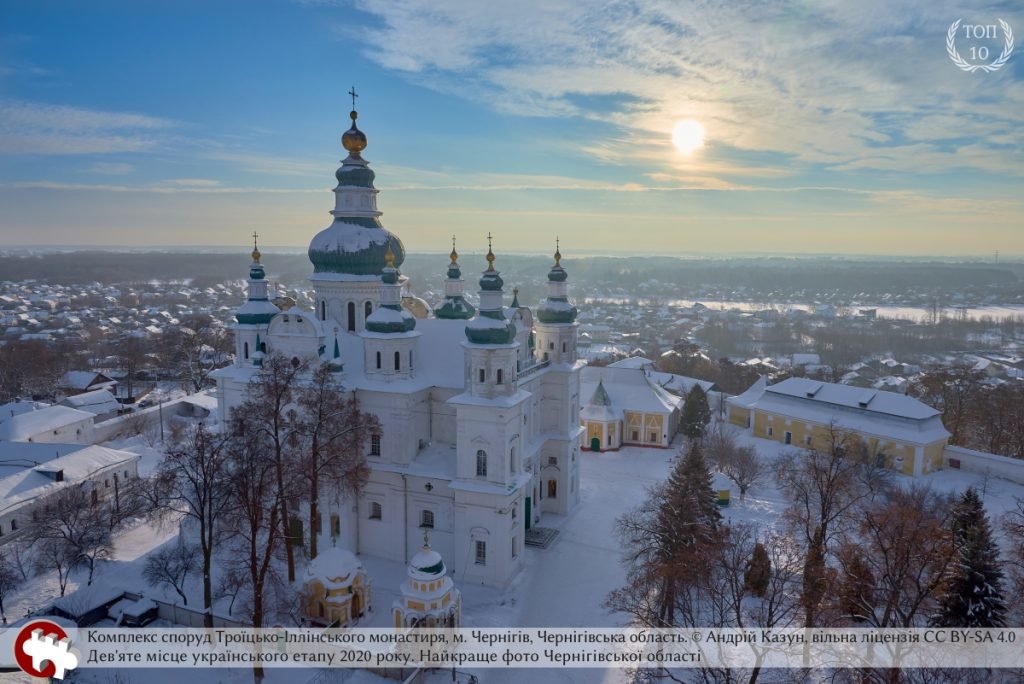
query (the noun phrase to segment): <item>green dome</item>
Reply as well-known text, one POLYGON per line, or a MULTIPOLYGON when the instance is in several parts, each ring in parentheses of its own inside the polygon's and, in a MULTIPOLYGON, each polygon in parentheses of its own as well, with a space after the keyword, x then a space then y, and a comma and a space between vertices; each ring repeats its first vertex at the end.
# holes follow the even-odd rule
POLYGON ((340 186, 350 186, 372 188, 375 175, 374 171, 364 166, 358 166, 344 165, 336 171, 336 178, 340 186))
POLYGON ((564 323, 574 323, 578 312, 576 307, 569 303, 566 298, 558 298, 550 297, 542 301, 537 311, 537 318, 539 322, 547 324, 564 323))
POLYGON ((336 218, 332 225, 316 235, 310 243, 308 255, 314 267, 314 274, 329 273, 368 276, 378 276, 387 265, 386 256, 389 246, 394 255, 394 266, 401 266, 405 256, 404 246, 398 237, 384 228, 376 218, 346 216, 336 218))
POLYGON ((470 319, 474 316, 476 309, 460 295, 446 297, 442 305, 434 310, 435 316, 440 319, 459 319, 466 320, 470 319))
POLYGON ((516 327, 514 323, 505 319, 501 311, 480 311, 478 315, 467 323, 465 334, 470 343, 484 345, 501 345, 514 343, 516 335, 516 327))

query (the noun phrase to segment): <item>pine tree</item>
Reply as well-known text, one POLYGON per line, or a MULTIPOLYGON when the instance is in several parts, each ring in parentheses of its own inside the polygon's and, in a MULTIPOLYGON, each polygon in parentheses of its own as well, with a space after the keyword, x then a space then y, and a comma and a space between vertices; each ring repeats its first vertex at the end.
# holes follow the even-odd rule
POLYGON ((706 394, 699 384, 695 384, 685 398, 680 423, 680 428, 684 435, 691 439, 695 439, 703 436, 706 427, 710 421, 712 415, 706 394))
POLYGON ((674 623, 674 602, 677 589, 693 580, 702 570, 720 536, 721 515, 716 502, 712 476, 699 445, 692 443, 686 455, 678 460, 669 478, 661 490, 656 516, 657 551, 653 560, 653 575, 660 577, 659 602, 659 624, 667 626, 674 623))
POLYGON ((764 597, 769 585, 772 570, 770 558, 764 545, 758 541, 754 547, 751 557, 747 564, 744 575, 744 589, 756 597, 764 597))
POLYGON ((976 492, 971 488, 964 493, 954 508, 951 523, 955 556, 939 602, 938 610, 932 621, 932 625, 944 627, 969 627, 984 628, 1005 626, 1006 606, 1002 591, 1003 574, 1000 564, 998 547, 993 539, 990 521, 976 492))

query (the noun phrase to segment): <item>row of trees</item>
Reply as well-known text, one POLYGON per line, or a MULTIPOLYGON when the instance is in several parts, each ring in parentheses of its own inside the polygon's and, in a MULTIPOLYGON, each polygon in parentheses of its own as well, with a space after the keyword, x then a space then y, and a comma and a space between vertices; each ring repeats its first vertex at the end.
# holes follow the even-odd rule
MULTIPOLYGON (((316 558, 320 520, 320 495, 329 490, 336 501, 360 489, 368 476, 364 447, 368 434, 377 429, 376 418, 362 412, 327 364, 313 368, 275 353, 266 357, 245 401, 233 412, 229 423, 219 435, 200 424, 169 449, 157 475, 161 509, 182 516, 189 537, 195 540, 207 625, 212 625, 215 560, 221 569, 221 582, 244 588, 249 620, 253 626, 262 626, 267 620, 267 600, 296 579, 297 550, 308 549, 308 558, 316 558)), ((192 554, 186 545, 175 558, 192 554)))
MULTIPOLYGON (((1006 595, 1019 596, 1024 583, 1024 502, 1003 522, 1013 550, 1007 578, 991 524, 977 493, 971 489, 956 499, 921 486, 900 486, 891 482, 860 441, 834 430, 829 450, 804 450, 781 456, 770 473, 789 502, 778 530, 761 530, 747 523, 725 524, 716 508, 709 465, 700 442, 692 442, 665 483, 650 490, 645 503, 616 521, 624 547, 628 582, 608 596, 606 606, 643 626, 752 628, 844 626, 901 627, 999 627, 1024 606, 1007 604, 1006 595), (1008 592, 1007 580, 1019 591, 1008 592)), ((643 677, 690 681, 755 682, 761 674, 757 668, 746 672, 706 670, 683 672, 664 670, 645 671, 643 677)), ((737 446, 727 435, 711 434, 705 442, 707 451, 735 458, 737 446)), ((893 681, 890 673, 862 672, 862 681, 893 681)))

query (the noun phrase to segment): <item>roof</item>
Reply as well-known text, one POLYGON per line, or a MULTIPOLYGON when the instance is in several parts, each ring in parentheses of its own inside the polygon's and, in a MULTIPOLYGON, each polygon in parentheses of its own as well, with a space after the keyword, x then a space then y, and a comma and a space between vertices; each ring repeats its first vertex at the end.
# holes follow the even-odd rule
POLYGON ((55 405, 33 411, 22 413, 9 418, 0 423, 0 441, 26 441, 35 436, 86 420, 92 421, 95 414, 65 406, 55 405))
POLYGON ((338 588, 350 586, 353 580, 358 573, 363 571, 363 566, 357 557, 350 551, 333 546, 319 551, 316 558, 307 564, 307 574, 310 579, 317 579, 328 589, 338 588))
POLYGON ((59 404, 87 412, 97 415, 118 411, 121 407, 113 395, 107 389, 99 389, 86 392, 66 398, 59 404))
POLYGON ((795 419, 821 424, 834 424, 838 427, 876 436, 920 444, 927 444, 950 437, 943 425, 938 411, 909 396, 877 389, 821 382, 804 378, 792 378, 768 387, 765 377, 761 379, 740 396, 728 398, 728 404, 743 408, 758 409, 795 419))
POLYGON ((660 386, 673 393, 682 396, 688 394, 694 387, 699 385, 705 392, 718 391, 717 385, 712 382, 681 375, 656 371, 649 371, 648 376, 660 386))
POLYGON ((110 378, 94 371, 78 371, 72 370, 65 373, 59 382, 59 386, 72 389, 85 390, 94 384, 99 384, 112 382, 110 378))
POLYGON ((95 473, 106 468, 137 460, 138 454, 92 445, 54 444, 6 442, 0 444, 0 471, 3 475, 0 479, 0 514, 38 497, 56 492, 62 488, 87 479, 95 473), (64 478, 63 482, 57 482, 51 474, 62 470, 64 478))
POLYGON ((621 419, 625 411, 665 414, 670 413, 679 407, 681 400, 653 382, 641 367, 597 367, 587 366, 582 369, 580 381, 580 396, 592 401, 595 397, 602 403, 596 404, 588 403, 582 407, 581 416, 586 419, 599 420, 621 419))

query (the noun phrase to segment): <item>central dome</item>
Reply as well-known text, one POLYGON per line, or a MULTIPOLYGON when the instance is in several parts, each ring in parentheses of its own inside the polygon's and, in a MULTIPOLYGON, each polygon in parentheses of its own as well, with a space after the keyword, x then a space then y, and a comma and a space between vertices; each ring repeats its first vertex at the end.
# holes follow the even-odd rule
POLYGON ((352 126, 342 137, 342 144, 349 154, 335 174, 338 184, 334 191, 336 198, 335 209, 330 213, 335 217, 333 223, 314 237, 309 245, 308 256, 314 267, 314 274, 332 274, 377 277, 388 264, 387 257, 389 250, 394 255, 393 264, 396 268, 404 262, 405 254, 404 246, 398 237, 384 228, 379 219, 375 196, 377 192, 373 184, 375 175, 360 153, 367 147, 367 137, 356 127, 357 111, 351 111, 352 126))
POLYGON ((316 235, 311 241, 308 256, 314 267, 314 274, 330 273, 369 276, 378 276, 387 265, 386 256, 389 246, 394 255, 394 263, 396 267, 403 263, 405 255, 404 245, 398 237, 383 227, 375 217, 338 216, 330 226, 316 235))

